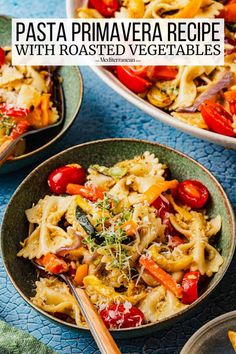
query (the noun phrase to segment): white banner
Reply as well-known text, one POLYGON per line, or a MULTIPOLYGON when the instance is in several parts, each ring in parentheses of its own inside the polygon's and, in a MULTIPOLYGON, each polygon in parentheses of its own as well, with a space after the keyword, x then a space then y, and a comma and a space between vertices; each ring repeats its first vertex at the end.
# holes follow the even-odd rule
POLYGON ((13 65, 86 65, 95 66, 134 65, 220 65, 224 65, 224 21, 220 19, 124 19, 80 19, 76 20, 64 19, 12 19, 12 35, 13 65))

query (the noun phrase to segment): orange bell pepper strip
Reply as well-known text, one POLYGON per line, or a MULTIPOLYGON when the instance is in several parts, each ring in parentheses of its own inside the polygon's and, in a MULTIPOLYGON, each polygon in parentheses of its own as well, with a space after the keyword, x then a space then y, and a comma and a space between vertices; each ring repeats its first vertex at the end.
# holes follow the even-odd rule
POLYGON ((83 285, 83 281, 84 277, 88 275, 88 264, 83 264, 79 265, 76 271, 75 277, 74 278, 74 282, 75 280, 76 284, 80 286, 83 285))
POLYGON ((202 4, 203 0, 190 0, 188 4, 182 9, 174 15, 170 17, 177 18, 192 18, 196 15, 200 8, 202 4))
POLYGON ((156 184, 152 185, 148 190, 144 192, 145 197, 149 204, 150 206, 160 195, 160 194, 168 190, 169 189, 174 189, 178 186, 178 182, 177 180, 165 181, 161 181, 161 180, 156 184))
POLYGON ((49 116, 50 100, 50 94, 44 94, 41 98, 41 103, 42 117, 41 115, 42 122, 42 126, 46 126, 51 123, 49 121, 49 116))
POLYGON ((85 198, 93 202, 95 202, 99 199, 102 200, 104 199, 104 195, 102 190, 94 185, 90 185, 92 184, 86 186, 82 185, 69 183, 67 186, 66 191, 67 194, 74 195, 80 195, 85 198))
POLYGON ((126 221, 123 225, 122 223, 121 228, 125 232, 127 236, 131 236, 135 235, 136 231, 138 226, 137 223, 131 220, 128 220, 130 221, 126 221))
POLYGON ((45 270, 51 273, 56 274, 67 272, 69 268, 66 262, 62 259, 51 253, 49 253, 45 255, 36 260, 37 263, 43 266, 44 266, 45 270))
POLYGON ((171 275, 166 272, 155 263, 150 257, 146 256, 142 256, 139 261, 139 263, 143 266, 144 266, 146 272, 150 274, 153 278, 163 285, 166 289, 170 290, 176 297, 181 298, 183 294, 183 288, 179 285, 176 282, 171 276, 171 275))

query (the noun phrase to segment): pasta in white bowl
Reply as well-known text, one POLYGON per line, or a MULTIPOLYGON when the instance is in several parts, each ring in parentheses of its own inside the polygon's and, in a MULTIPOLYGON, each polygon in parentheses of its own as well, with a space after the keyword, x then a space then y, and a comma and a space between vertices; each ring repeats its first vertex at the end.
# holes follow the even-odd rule
POLYGON ((220 2, 215 0, 195 1, 188 0, 184 1, 154 0, 149 1, 137 0, 119 2, 116 0, 112 1, 114 8, 110 9, 111 15, 104 13, 104 9, 99 11, 99 7, 93 0, 87 1, 72 1, 67 1, 67 17, 88 18, 120 17, 151 18, 166 18, 170 17, 177 18, 214 18, 220 16, 225 16, 227 26, 225 32, 225 67, 217 67, 202 66, 198 67, 173 67, 169 66, 147 67, 115 67, 111 72, 104 67, 92 67, 98 76, 117 92, 146 113, 163 122, 195 136, 235 149, 236 143, 235 119, 234 108, 231 103, 236 98, 235 87, 235 53, 236 49, 235 28, 231 18, 234 14, 229 19, 227 7, 220 2), (221 105, 220 128, 215 122, 215 117, 211 109, 217 110, 221 105), (212 114, 209 120, 209 110, 212 114), (141 78, 142 83, 138 82, 141 78))

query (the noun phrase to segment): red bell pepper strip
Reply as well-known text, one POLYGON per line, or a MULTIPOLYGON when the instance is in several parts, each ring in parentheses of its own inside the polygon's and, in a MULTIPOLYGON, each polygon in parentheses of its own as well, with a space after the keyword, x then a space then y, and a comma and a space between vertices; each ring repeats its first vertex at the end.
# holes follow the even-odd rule
POLYGON ((236 114, 236 90, 231 90, 233 91, 226 91, 224 94, 224 96, 226 100, 229 104, 229 108, 232 115, 235 114, 236 114))
POLYGON ((80 195, 93 202, 95 202, 99 199, 103 201, 104 197, 103 191, 94 185, 90 184, 85 186, 83 185, 69 183, 66 188, 66 193, 67 193, 71 195, 80 195))
POLYGON ((25 120, 20 120, 12 130, 10 136, 11 138, 16 139, 23 134, 28 131, 30 127, 30 123, 28 121, 24 119, 25 120))
POLYGON ((62 259, 51 253, 49 253, 36 260, 37 263, 43 266, 44 266, 45 270, 51 272, 49 273, 57 274, 67 272, 69 269, 69 267, 67 263, 62 259))
POLYGON ((212 102, 214 101, 207 100, 202 104, 200 109, 201 111, 202 116, 209 129, 219 134, 226 135, 226 136, 235 137, 236 135, 232 127, 232 116, 225 110, 223 106, 218 103, 212 102))
POLYGON ((174 293, 176 297, 181 298, 182 296, 183 290, 181 286, 177 284, 175 280, 171 277, 171 275, 166 272, 155 263, 150 257, 146 256, 142 256, 139 261, 142 266, 144 266, 145 270, 154 278, 159 282, 167 289, 174 293))
POLYGON ((0 112, 1 112, 7 116, 12 117, 18 117, 16 118, 26 117, 30 112, 30 110, 26 108, 20 108, 10 104, 9 105, 5 104, 1 104, 3 105, 0 105, 0 112))
POLYGON ((3 48, 0 47, 0 68, 5 62, 5 53, 3 49, 3 48))
POLYGON ((131 67, 127 66, 118 66, 116 69, 117 76, 120 81, 128 88, 135 93, 139 94, 143 93, 149 88, 153 85, 152 84, 151 82, 135 74, 131 67))
POLYGON ((107 17, 113 17, 115 12, 119 10, 120 5, 119 4, 119 0, 89 0, 89 4, 88 7, 96 9, 102 16, 107 17))
POLYGON ((198 297, 198 284, 200 276, 200 272, 198 271, 190 271, 184 275, 182 282, 183 294, 181 301, 185 304, 190 304, 194 302, 198 297))

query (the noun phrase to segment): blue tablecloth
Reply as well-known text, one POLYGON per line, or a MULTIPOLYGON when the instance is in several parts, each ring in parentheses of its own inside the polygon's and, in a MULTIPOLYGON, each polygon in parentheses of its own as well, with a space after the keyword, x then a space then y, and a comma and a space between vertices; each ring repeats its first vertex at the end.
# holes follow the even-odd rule
MULTIPOLYGON (((211 171, 222 184, 233 204, 236 208, 236 152, 231 151, 207 142, 202 141, 175 130, 156 121, 131 105, 109 88, 88 68, 81 68, 84 82, 84 96, 82 108, 72 128, 66 136, 51 149, 51 155, 73 145, 92 140, 114 137, 124 137, 145 139, 162 143, 177 149, 187 154, 201 163, 211 171)), ((163 330, 150 337, 117 341, 123 353, 132 354, 142 353, 149 354, 177 354, 187 340, 198 328, 211 319, 228 311, 235 309, 236 287, 235 275, 236 271, 236 259, 234 259, 230 269, 217 289, 207 302, 197 309, 195 314, 166 330, 163 330)), ((81 333, 61 328, 39 315, 24 302, 15 290, 8 278, 1 263, 0 266, 0 318, 13 325, 30 333, 61 354, 78 353, 90 354, 99 352, 91 337, 85 337, 81 333)), ((0 13, 18 17, 65 17, 65 0, 0 0, 0 13)), ((29 172, 31 168, 6 176, 0 176, 0 222, 10 197, 16 188, 29 172)))

